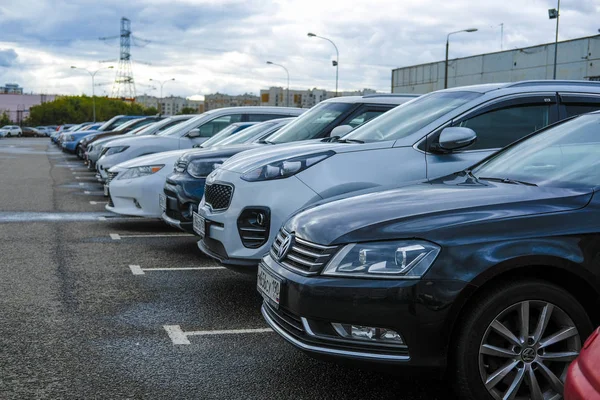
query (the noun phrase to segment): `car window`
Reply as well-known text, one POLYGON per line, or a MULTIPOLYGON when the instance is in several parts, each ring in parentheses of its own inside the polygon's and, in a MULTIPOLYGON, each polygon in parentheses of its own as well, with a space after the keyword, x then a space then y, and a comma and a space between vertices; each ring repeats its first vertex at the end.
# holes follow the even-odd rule
POLYGON ((446 114, 481 96, 481 93, 465 91, 450 91, 448 92, 436 92, 416 98, 393 109, 383 115, 356 129, 344 137, 346 139, 373 142, 400 139, 416 132, 446 114))
POLYGON ((211 137, 223 129, 236 122, 240 122, 242 118, 242 114, 234 114, 218 117, 206 123, 199 127, 200 133, 200 137, 211 137))
POLYGON ((235 135, 229 137, 217 144, 220 146, 245 143, 257 137, 262 137, 261 133, 265 134, 269 132, 273 133, 272 127, 276 125, 284 126, 287 123, 268 122, 264 122, 245 129, 235 135))
POLYGON ((377 110, 367 110, 353 117, 347 124, 354 128, 374 118, 379 116, 388 110, 379 109, 377 110))
POLYGON ((251 122, 261 122, 279 118, 287 117, 290 115, 286 115, 282 114, 281 115, 275 114, 248 114, 248 121, 251 122))
POLYGON ((473 169, 472 173, 480 179, 489 178, 509 179, 532 183, 542 186, 575 187, 580 186, 596 186, 600 185, 600 123, 600 114, 587 114, 562 123, 509 147, 495 156, 473 169))
POLYGON ((515 141, 533 132, 546 126, 550 123, 550 115, 553 104, 543 104, 541 105, 535 105, 517 106, 499 109, 488 112, 460 122, 458 126, 470 128, 476 132, 477 136, 477 140, 473 145, 468 147, 469 150, 502 148, 515 141))
POLYGON ((600 103, 596 104, 592 103, 585 104, 585 103, 573 103, 565 105, 566 117, 570 117, 595 111, 600 110, 600 103))

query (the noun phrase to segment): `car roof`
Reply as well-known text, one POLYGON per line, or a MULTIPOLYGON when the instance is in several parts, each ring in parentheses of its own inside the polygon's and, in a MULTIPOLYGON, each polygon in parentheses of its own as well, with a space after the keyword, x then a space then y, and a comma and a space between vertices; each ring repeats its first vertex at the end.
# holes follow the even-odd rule
POLYGON ((273 113, 275 114, 283 112, 302 112, 306 111, 305 109, 293 107, 286 107, 264 106, 243 106, 239 107, 226 107, 207 111, 202 114, 197 114, 199 115, 220 114, 218 113, 228 114, 232 112, 241 113, 273 113))
POLYGON ((440 90, 440 92, 445 91, 451 92, 456 91, 469 91, 481 93, 487 93, 492 91, 505 89, 511 92, 529 92, 537 90, 546 90, 562 91, 571 90, 582 91, 583 88, 587 92, 595 92, 600 93, 600 82, 580 80, 530 80, 504 83, 497 83, 483 84, 464 86, 440 90))
POLYGON ((337 97, 329 99, 322 101, 322 103, 328 102, 342 103, 359 104, 363 103, 376 104, 392 104, 397 105, 402 104, 414 98, 419 97, 419 95, 413 94, 395 94, 372 94, 361 96, 345 96, 337 97))

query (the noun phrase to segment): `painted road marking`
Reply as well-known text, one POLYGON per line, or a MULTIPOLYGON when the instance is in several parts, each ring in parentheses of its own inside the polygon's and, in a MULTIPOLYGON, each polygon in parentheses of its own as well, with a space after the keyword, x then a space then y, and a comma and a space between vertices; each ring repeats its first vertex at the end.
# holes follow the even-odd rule
POLYGON ((187 237, 193 237, 196 235, 188 234, 154 234, 132 235, 122 235, 111 233, 110 236, 113 240, 119 240, 123 238, 153 238, 168 237, 172 238, 187 237))
POLYGON ((84 183, 79 183, 80 186, 84 186, 86 184, 84 183))
MULTIPOLYGON (((72 172, 73 175, 76 175, 78 173, 76 172, 72 172)), ((72 168, 71 170, 73 170, 72 168)))
POLYGON ((106 219, 106 217, 98 217, 98 220, 101 221, 105 221, 106 219))
POLYGON ((90 191, 84 191, 84 194, 89 195, 90 193, 90 191))
POLYGON ((179 325, 164 325, 163 327, 172 341, 174 345, 187 345, 191 344, 187 336, 202 336, 225 335, 247 334, 262 333, 269 333, 273 330, 269 328, 249 329, 225 330, 192 331, 184 332, 179 325))
POLYGON ((227 268, 221 266, 201 267, 177 267, 167 268, 169 267, 161 268, 143 268, 139 265, 128 265, 133 275, 145 275, 145 272, 160 271, 187 271, 210 270, 222 270, 227 268))
POLYGON ((88 202, 92 205, 104 204, 106 204, 109 202, 103 201, 90 201, 88 202))

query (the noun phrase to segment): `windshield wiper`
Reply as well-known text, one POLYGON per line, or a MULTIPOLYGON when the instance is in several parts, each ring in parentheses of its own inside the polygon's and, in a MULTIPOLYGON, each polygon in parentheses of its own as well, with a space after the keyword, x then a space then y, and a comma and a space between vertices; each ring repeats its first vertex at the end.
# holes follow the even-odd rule
POLYGON ((365 143, 364 141, 356 139, 340 139, 336 140, 336 143, 365 143))
POLYGON ((340 139, 340 136, 330 136, 332 137, 328 137, 321 140, 323 142, 331 142, 336 141, 340 139))
POLYGON ((527 182, 508 178, 485 177, 484 177, 477 177, 477 179, 482 180, 486 180, 503 183, 512 184, 517 184, 529 186, 533 186, 537 187, 538 185, 534 183, 527 182))
POLYGON ((273 142, 269 141, 265 139, 262 139, 258 141, 258 143, 263 144, 276 144, 273 142))

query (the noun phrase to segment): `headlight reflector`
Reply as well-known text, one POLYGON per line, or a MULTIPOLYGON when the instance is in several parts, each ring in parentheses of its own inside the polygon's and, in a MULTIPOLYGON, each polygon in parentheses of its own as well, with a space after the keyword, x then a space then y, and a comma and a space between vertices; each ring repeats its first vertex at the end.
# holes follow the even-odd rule
POLYGON ((322 272, 323 275, 352 277, 394 279, 416 279, 422 277, 433 263, 440 251, 440 247, 434 243, 418 240, 404 240, 402 241, 374 242, 348 244, 334 256, 322 272))
POLYGON ((115 147, 105 148, 103 153, 105 153, 102 155, 111 155, 123 152, 129 148, 129 146, 117 146, 115 147))
POLYGON ((252 182, 286 178, 294 175, 297 173, 302 171, 335 154, 332 150, 327 152, 305 155, 285 160, 273 162, 245 173, 240 177, 244 180, 252 182))
POLYGON ((224 159, 218 158, 214 158, 212 159, 199 159, 190 161, 187 167, 187 171, 192 177, 197 178, 205 178, 214 170, 220 167, 224 161, 224 159))
POLYGON ((117 179, 131 179, 151 175, 161 170, 165 165, 151 165, 149 166, 143 166, 130 168, 122 174, 119 174, 117 179))

